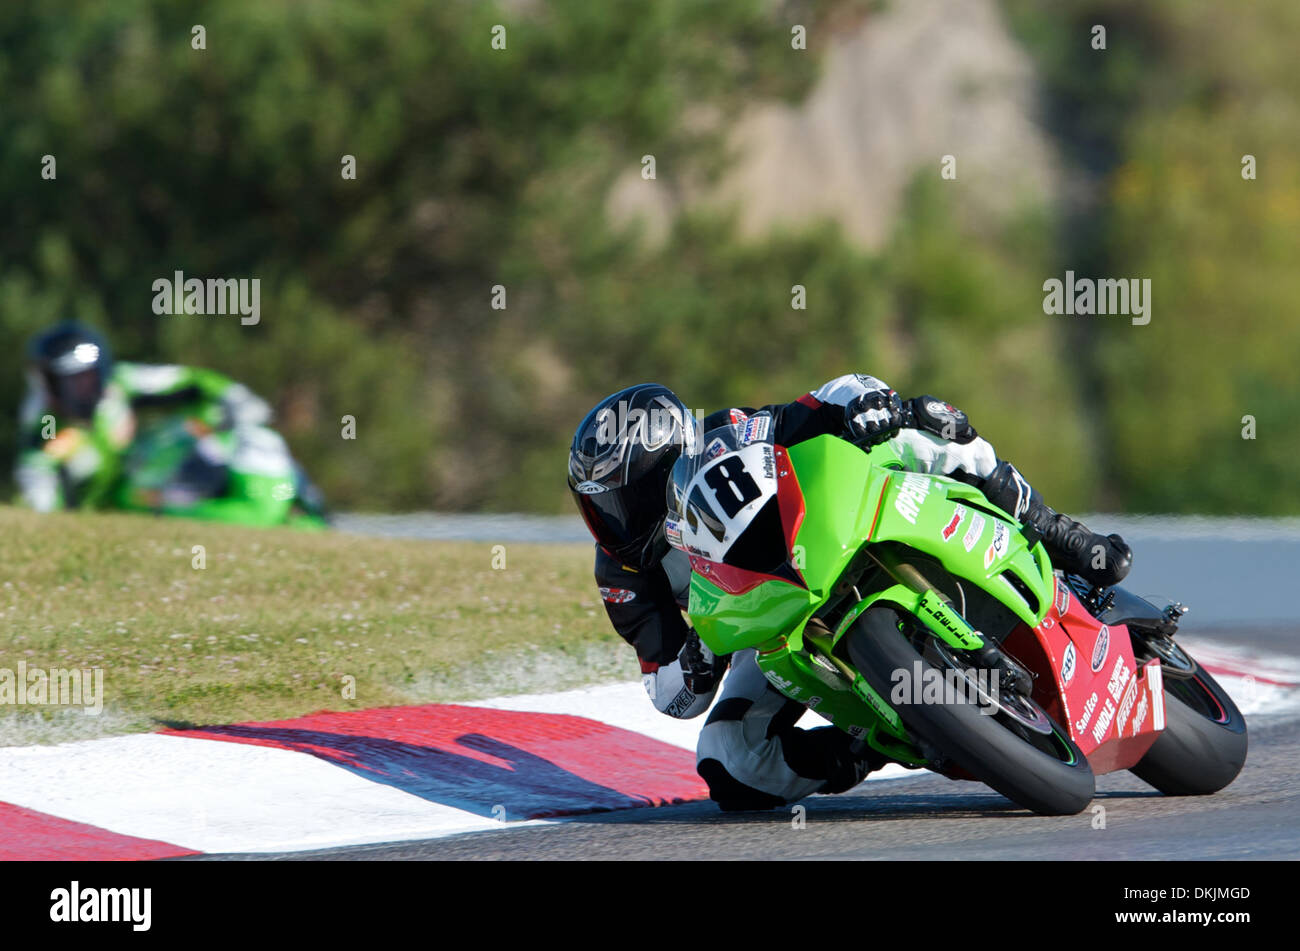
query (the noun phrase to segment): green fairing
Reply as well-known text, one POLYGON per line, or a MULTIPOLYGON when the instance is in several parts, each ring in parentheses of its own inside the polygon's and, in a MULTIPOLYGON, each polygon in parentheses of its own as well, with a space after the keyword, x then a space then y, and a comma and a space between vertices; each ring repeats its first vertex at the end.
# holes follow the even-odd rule
POLYGON ((929 554, 955 576, 979 585, 1031 627, 1042 621, 1052 603, 1056 585, 1043 545, 1029 546, 1017 523, 970 486, 949 478, 902 471, 902 461, 888 441, 868 452, 833 436, 822 436, 788 448, 788 457, 804 499, 805 513, 792 546, 791 561, 807 583, 807 588, 779 579, 766 580, 743 594, 730 595, 699 571, 692 575, 688 613, 703 642, 720 655, 757 647, 759 665, 778 691, 808 705, 834 724, 900 761, 922 765, 926 760, 911 743, 898 715, 856 674, 851 682, 827 655, 863 610, 882 601, 891 602, 920 619, 938 636, 954 647, 970 649, 983 644, 979 634, 935 593, 920 593, 900 583, 871 594, 852 607, 832 635, 808 633, 807 622, 830 597, 834 586, 868 543, 891 542, 929 554), (1031 605, 1003 576, 1010 571, 1038 603, 1031 605), (946 542, 941 533, 953 520, 959 504, 967 511, 946 542), (1001 552, 992 551, 987 569, 984 562, 999 524, 1003 526, 1001 552), (982 530, 966 545, 965 534, 974 521, 973 513, 984 520, 982 530))
POLYGON ((749 591, 738 595, 727 594, 713 584, 704 574, 692 573, 688 614, 702 638, 716 653, 727 653, 761 644, 771 639, 773 632, 790 631, 801 626, 819 602, 810 592, 793 584, 778 580, 766 581, 749 591))
MULTIPOLYGON (((310 529, 323 529, 329 526, 322 518, 293 511, 294 485, 290 473, 276 476, 241 471, 233 466, 228 471, 226 491, 221 497, 200 499, 184 504, 160 504, 150 497, 170 483, 181 463, 193 452, 194 440, 185 429, 179 418, 150 432, 134 450, 143 460, 116 484, 112 498, 114 508, 252 526, 287 526, 310 529)), ((230 453, 235 438, 233 433, 226 431, 214 435, 230 453)))

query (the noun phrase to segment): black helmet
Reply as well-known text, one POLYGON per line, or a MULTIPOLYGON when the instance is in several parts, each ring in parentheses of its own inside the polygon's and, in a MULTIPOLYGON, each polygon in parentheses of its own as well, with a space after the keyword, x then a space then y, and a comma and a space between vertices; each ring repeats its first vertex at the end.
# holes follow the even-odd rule
POLYGON ((28 362, 44 386, 49 403, 56 412, 81 420, 90 420, 102 395, 112 368, 112 355, 106 342, 98 333, 76 322, 65 322, 34 337, 28 345, 28 362))
POLYGON ((699 422, 670 389, 658 384, 639 384, 612 394, 596 405, 579 424, 570 450, 568 483, 583 518, 598 543, 621 563, 638 568, 649 567, 666 549, 662 528, 666 510, 665 488, 671 469, 684 448, 693 452, 699 441, 699 422))

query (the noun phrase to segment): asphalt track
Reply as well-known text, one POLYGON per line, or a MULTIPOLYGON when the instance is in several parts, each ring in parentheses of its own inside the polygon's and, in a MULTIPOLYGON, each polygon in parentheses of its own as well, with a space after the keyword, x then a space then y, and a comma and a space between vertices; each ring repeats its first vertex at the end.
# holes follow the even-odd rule
MULTIPOLYGON (((268 855, 203 855, 196 859, 442 860, 721 859, 887 859, 951 860, 974 859, 1300 859, 1300 712, 1248 717, 1251 750, 1241 775, 1226 789, 1210 797, 1164 797, 1127 772, 1098 777, 1096 797, 1088 811, 1072 817, 1036 817, 980 784, 947 780, 926 772, 900 779, 866 783, 843 795, 810 797, 801 816, 791 808, 760 813, 722 814, 711 802, 588 815, 560 821, 427 840, 268 855)), ((1215 641, 1300 657, 1300 627, 1289 625, 1214 631, 1215 641)))
MULTIPOLYGON (((1098 777, 1096 797, 1090 810, 1073 817, 1038 818, 979 784, 953 782, 923 771, 903 779, 867 783, 846 794, 805 799, 801 828, 790 809, 737 815, 720 813, 711 802, 632 810, 435 839, 270 855, 203 855, 197 859, 443 860, 464 859, 1136 859, 1300 859, 1300 711, 1282 715, 1248 716, 1250 751, 1243 773, 1226 790, 1209 797, 1167 798, 1126 772, 1098 777), (1094 811, 1104 807, 1105 828, 1094 811)), ((1294 567, 1300 560, 1300 523, 1295 520, 1118 518, 1099 516, 1095 527, 1123 531, 1139 554, 1127 586, 1138 594, 1179 596, 1194 607, 1182 627, 1189 636, 1300 658, 1300 609, 1292 598, 1294 567)), ((449 517, 378 519, 358 515, 345 529, 376 534, 484 540, 572 541, 587 538, 576 519, 449 517)))

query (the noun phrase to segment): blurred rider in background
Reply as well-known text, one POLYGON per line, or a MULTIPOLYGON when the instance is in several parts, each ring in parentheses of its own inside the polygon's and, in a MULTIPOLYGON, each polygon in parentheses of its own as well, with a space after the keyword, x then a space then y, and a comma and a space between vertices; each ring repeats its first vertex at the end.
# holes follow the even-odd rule
MULTIPOLYGON (((107 341, 97 332, 76 322, 65 322, 34 336, 27 349, 27 391, 20 409, 15 477, 22 503, 39 513, 68 508, 101 508, 113 505, 123 460, 137 435, 139 411, 155 408, 184 414, 196 449, 177 473, 188 499, 220 496, 230 468, 279 474, 292 479, 304 508, 321 508, 319 494, 294 462, 281 436, 266 426, 272 416, 269 405, 241 384, 213 371, 199 368, 115 361, 107 341), (204 437, 230 431, 236 438, 223 441, 204 437)), ((167 498, 156 499, 159 509, 166 507, 167 498)))

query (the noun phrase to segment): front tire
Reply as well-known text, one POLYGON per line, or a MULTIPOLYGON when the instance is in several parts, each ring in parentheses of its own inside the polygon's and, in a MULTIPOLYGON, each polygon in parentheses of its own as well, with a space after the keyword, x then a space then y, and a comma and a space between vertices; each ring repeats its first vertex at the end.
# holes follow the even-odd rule
POLYGON ((1137 766, 1132 767, 1131 772, 1166 795, 1205 795, 1217 792, 1229 785, 1241 771, 1247 755, 1248 739, 1245 720, 1235 704, 1214 678, 1198 665, 1194 676, 1186 680, 1164 679, 1166 728, 1137 766))
MULTIPOLYGON (((1085 809, 1095 794, 1095 778, 1084 755, 1062 727, 1052 722, 1052 736, 1047 738, 1055 753, 1039 747, 996 716, 982 714, 975 704, 958 702, 943 704, 908 704, 895 707, 910 732, 979 780, 1013 801, 1041 815, 1073 815, 1085 809)), ((899 630, 900 612, 880 604, 864 611, 846 634, 847 652, 853 665, 879 695, 888 699, 893 688, 895 670, 912 671, 917 662, 935 671, 899 630)))

